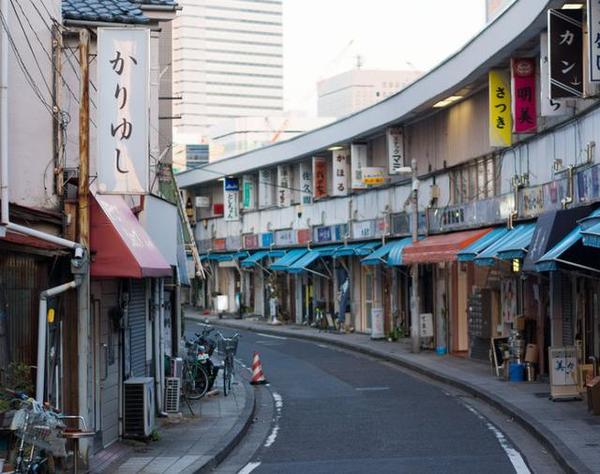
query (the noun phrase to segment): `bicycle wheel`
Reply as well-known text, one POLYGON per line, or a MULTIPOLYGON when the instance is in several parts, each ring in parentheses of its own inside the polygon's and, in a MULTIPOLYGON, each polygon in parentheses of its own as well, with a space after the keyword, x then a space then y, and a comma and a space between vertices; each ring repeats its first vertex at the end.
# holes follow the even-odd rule
POLYGON ((228 377, 230 377, 230 373, 229 362, 228 357, 226 356, 223 367, 223 390, 224 396, 227 396, 229 388, 231 387, 228 387, 228 377))
POLYGON ((188 364, 184 369, 184 373, 182 391, 185 397, 192 400, 196 400, 202 398, 208 390, 208 377, 205 371, 202 367, 195 364, 188 364))

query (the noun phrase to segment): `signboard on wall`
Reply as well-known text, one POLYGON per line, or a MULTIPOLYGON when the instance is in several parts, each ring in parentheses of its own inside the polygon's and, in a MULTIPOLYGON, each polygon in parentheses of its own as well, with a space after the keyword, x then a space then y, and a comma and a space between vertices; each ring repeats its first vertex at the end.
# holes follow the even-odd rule
POLYGON ((600 0, 587 0, 587 6, 588 46, 587 44, 589 55, 589 78, 591 82, 596 82, 600 81, 600 41, 598 40, 600 37, 600 0))
POLYGON ((325 197, 328 195, 328 181, 327 162, 326 158, 318 157, 313 157, 313 197, 317 199, 325 197))
POLYGON ((564 99, 552 99, 550 93, 550 75, 548 51, 548 36, 546 32, 540 34, 540 111, 542 116, 559 116, 567 114, 569 112, 564 99))
POLYGON ((285 246, 292 245, 296 244, 296 232, 291 229, 285 229, 281 230, 275 231, 274 241, 276 246, 285 246))
POLYGON ((143 194, 148 192, 149 182, 149 158, 148 154, 149 136, 149 77, 150 71, 149 50, 150 34, 147 28, 97 28, 98 102, 98 122, 97 129, 98 151, 97 169, 98 177, 98 192, 103 193, 132 194, 143 194))
POLYGON ((348 190, 349 158, 350 160, 348 149, 344 149, 340 150, 332 151, 332 169, 333 173, 332 178, 332 196, 344 196, 348 194, 348 190))
POLYGON ((256 207, 255 190, 255 177, 252 175, 244 175, 242 179, 243 206, 244 209, 253 209, 256 207))
POLYGON ((396 128, 389 128, 386 133, 387 137, 388 167, 389 167, 389 175, 398 174, 405 165, 404 144, 404 133, 402 128, 398 127, 396 128))
POLYGON ((275 204, 274 200, 275 190, 276 169, 264 169, 259 171, 259 207, 264 208, 273 206, 275 204))
POLYGON ((313 196, 313 176, 311 167, 311 163, 307 162, 303 162, 299 164, 300 176, 301 202, 301 204, 311 204, 313 196))
POLYGON ((489 138, 490 146, 495 147, 506 147, 511 145, 512 131, 510 77, 507 71, 501 70, 491 70, 489 73, 489 138))
POLYGON ((297 243, 299 244, 303 244, 308 243, 311 239, 311 230, 309 229, 299 229, 297 232, 297 243))
MULTIPOLYGON (((550 62, 550 96, 554 98, 583 97, 584 88, 583 83, 583 52, 582 9, 556 10, 550 9, 548 13, 549 58, 550 62)), ((596 41, 596 37, 589 37, 592 42, 596 41)))
POLYGON ((287 165, 279 165, 277 168, 277 205, 280 207, 286 207, 290 206, 291 202, 291 182, 290 167, 287 165))
POLYGON ((239 180, 236 178, 225 178, 224 183, 224 219, 227 221, 234 221, 239 220, 240 216, 239 201, 239 180))
POLYGON ((213 244, 212 246, 213 250, 217 251, 221 251, 226 249, 226 239, 222 238, 218 238, 220 239, 213 239, 213 244))
POLYGON ((261 246, 264 247, 270 247, 273 243, 273 233, 269 232, 261 234, 261 246))
POLYGON ((368 163, 367 154, 368 149, 366 144, 351 144, 351 184, 352 189, 364 189, 365 186, 362 180, 362 170, 367 167, 368 163))
POLYGON ((512 58, 511 62, 513 129, 515 133, 534 133, 537 129, 537 114, 536 73, 535 60, 532 58, 512 58))
POLYGON ((195 199, 195 207, 200 208, 209 208, 210 206, 210 198, 207 196, 196 196, 195 199))
POLYGON ((258 235, 256 234, 248 234, 243 236, 243 247, 246 249, 254 249, 259 247, 259 242, 258 235))

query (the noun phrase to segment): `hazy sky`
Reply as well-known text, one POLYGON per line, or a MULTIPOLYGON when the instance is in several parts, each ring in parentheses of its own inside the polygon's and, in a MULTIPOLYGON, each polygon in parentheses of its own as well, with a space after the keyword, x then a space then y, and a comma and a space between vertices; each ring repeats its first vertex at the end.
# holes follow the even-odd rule
POLYGON ((484 26, 485 16, 485 0, 297 0, 284 0, 284 89, 286 110, 305 110, 312 114, 316 113, 316 82, 321 79, 352 68, 356 63, 356 55, 361 54, 364 69, 408 69, 427 70, 458 49, 484 26))

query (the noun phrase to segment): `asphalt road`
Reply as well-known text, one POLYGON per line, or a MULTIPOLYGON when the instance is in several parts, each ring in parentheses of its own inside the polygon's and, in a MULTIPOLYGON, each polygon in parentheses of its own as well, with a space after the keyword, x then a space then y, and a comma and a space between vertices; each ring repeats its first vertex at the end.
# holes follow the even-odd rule
POLYGON ((258 448, 240 473, 392 473, 407 472, 411 473, 434 472, 446 473, 487 472, 491 473, 528 472, 524 461, 505 436, 475 410, 449 394, 443 389, 364 356, 309 342, 247 332, 243 332, 238 354, 239 359, 249 368, 254 350, 259 352, 274 404, 258 448))

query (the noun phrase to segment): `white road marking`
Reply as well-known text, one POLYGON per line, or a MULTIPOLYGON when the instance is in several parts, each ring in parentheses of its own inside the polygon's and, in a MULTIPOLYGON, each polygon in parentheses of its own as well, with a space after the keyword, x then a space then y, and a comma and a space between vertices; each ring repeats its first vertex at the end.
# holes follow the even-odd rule
POLYGON ((465 403, 464 406, 476 416, 484 422, 489 430, 493 432, 502 448, 505 452, 517 474, 530 474, 531 472, 520 453, 515 449, 500 430, 490 422, 474 408, 465 403))
POLYGON ((279 425, 279 421, 281 417, 282 413, 283 405, 283 400, 280 394, 273 392, 272 395, 275 402, 276 413, 274 420, 274 426, 270 434, 265 442, 264 447, 270 447, 275 441, 277 437, 280 428, 279 425))
POLYGON ((260 466, 261 462, 250 462, 239 471, 238 474, 248 474, 250 473, 259 466, 260 466))
POLYGON ((287 337, 278 336, 267 334, 262 333, 258 333, 256 334, 262 337, 273 338, 275 339, 286 340, 287 340, 287 337))
POLYGON ((317 346, 322 348, 329 349, 330 347, 326 345, 322 344, 317 344, 317 346))
POLYGON ((355 390, 360 391, 380 391, 389 390, 390 388, 391 387, 381 386, 376 386, 374 387, 355 387, 355 390))

